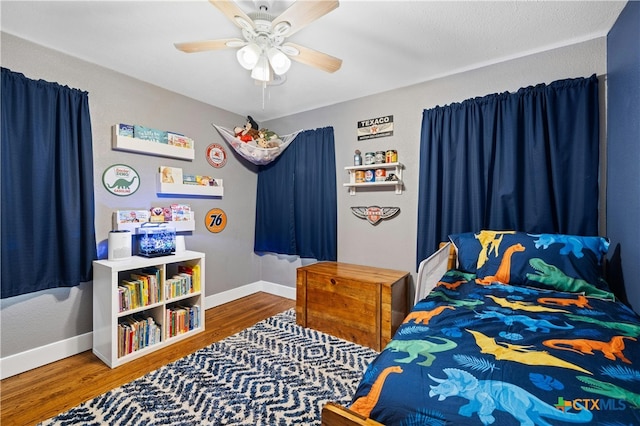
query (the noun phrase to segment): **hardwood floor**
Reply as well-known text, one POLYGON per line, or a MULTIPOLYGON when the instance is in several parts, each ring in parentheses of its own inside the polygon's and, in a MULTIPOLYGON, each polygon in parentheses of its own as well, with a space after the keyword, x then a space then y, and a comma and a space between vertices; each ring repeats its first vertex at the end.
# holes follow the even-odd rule
POLYGON ((52 417, 109 390, 142 376, 147 373, 244 329, 264 319, 295 306, 294 300, 260 292, 214 308, 208 309, 205 313, 205 331, 175 344, 164 348, 112 370, 96 357, 91 350, 79 354, 0 381, 0 405, 1 411, 0 422, 1 426, 18 425, 32 425, 52 417))

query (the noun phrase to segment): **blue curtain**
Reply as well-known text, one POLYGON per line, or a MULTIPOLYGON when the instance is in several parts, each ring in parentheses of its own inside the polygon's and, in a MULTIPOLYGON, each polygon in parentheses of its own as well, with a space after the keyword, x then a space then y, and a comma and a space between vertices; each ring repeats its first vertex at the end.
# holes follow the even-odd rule
POLYGON ((332 126, 319 129, 302 131, 276 161, 261 167, 258 176, 254 251, 293 255, 320 260, 337 261, 337 202, 334 134, 332 126))
POLYGON ((88 98, 87 93, 53 83, 28 79, 24 75, 2 68, 1 117, 1 186, 2 298, 58 287, 70 287, 92 279, 92 262, 96 257, 92 139, 88 98))
POLYGON ((568 79, 521 89, 517 92, 491 95, 424 111, 421 134, 418 221, 417 263, 435 251, 440 241, 446 241, 449 234, 487 229, 509 229, 535 233, 544 232, 589 235, 598 235, 599 112, 597 76, 587 78, 568 79))

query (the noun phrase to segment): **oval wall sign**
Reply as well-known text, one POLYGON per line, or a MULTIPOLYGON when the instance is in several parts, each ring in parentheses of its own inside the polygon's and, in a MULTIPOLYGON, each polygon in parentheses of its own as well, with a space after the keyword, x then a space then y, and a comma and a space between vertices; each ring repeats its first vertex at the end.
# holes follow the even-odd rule
POLYGON ((136 192, 140 185, 140 178, 137 172, 132 167, 122 164, 116 164, 107 168, 102 175, 102 181, 106 190, 117 196, 128 196, 136 192))
POLYGON ((214 143, 208 146, 206 150, 206 158, 210 165, 216 168, 220 168, 224 166, 227 160, 227 156, 226 152, 220 144, 214 143))

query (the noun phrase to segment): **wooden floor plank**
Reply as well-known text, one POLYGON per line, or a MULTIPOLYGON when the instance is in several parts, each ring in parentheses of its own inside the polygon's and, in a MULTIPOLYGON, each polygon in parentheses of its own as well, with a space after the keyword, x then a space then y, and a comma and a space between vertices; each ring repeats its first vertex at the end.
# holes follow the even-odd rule
POLYGON ((262 320, 291 308, 295 308, 295 300, 260 292, 205 311, 205 331, 175 344, 166 347, 114 369, 110 368, 96 357, 91 350, 76 355, 5 379, 0 382, 0 425, 5 426, 14 426, 34 425, 119 386, 142 376, 158 368, 236 333, 262 320))

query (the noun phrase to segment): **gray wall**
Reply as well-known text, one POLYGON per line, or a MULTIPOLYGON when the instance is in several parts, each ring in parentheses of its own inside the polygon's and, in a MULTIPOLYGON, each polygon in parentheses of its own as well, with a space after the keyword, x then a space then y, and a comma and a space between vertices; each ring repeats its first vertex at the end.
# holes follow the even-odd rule
MULTIPOLYGON (((2 65, 31 78, 40 78, 88 91, 93 124, 97 238, 104 241, 111 227, 111 212, 119 208, 145 208, 156 202, 169 203, 172 199, 157 199, 152 175, 160 164, 174 165, 195 173, 209 173, 225 181, 225 196, 221 199, 188 199, 196 211, 197 230, 187 238, 187 247, 207 254, 207 296, 260 280, 270 281, 295 288, 295 268, 301 264, 299 259, 273 255, 257 256, 253 254, 253 243, 256 179, 255 171, 232 155, 224 168, 215 171, 204 159, 204 149, 211 142, 225 143, 211 130, 211 121, 229 127, 244 121, 242 117, 192 100, 2 33, 2 65), (196 161, 188 162, 113 151, 110 147, 110 127, 117 122, 135 123, 168 130, 181 131, 196 140, 196 161), (106 192, 100 180, 103 169, 115 163, 123 163, 134 167, 145 180, 137 193, 129 197, 116 197, 106 192), (211 234, 203 228, 202 215, 212 207, 224 208, 228 217, 227 229, 219 234, 211 234)), ((338 261, 411 271, 415 278, 419 135, 423 109, 497 92, 516 90, 521 87, 564 78, 606 74, 606 40, 602 38, 551 51, 517 59, 406 88, 307 112, 261 124, 284 134, 296 130, 333 126, 335 130, 338 198, 338 261), (342 167, 351 165, 355 148, 364 152, 386 149, 398 149, 400 163, 404 163, 405 191, 399 196, 391 190, 359 191, 351 197, 343 186, 349 177, 342 167), (394 136, 357 143, 356 121, 383 115, 394 115, 394 136), (353 215, 348 207, 372 205, 401 207, 400 215, 374 226, 353 215)), ((58 289, 2 300, 2 358, 91 331, 92 299, 91 283, 71 289, 58 289)))
POLYGON ((616 166, 608 169, 608 178, 607 231, 611 240, 612 262, 610 269, 618 285, 625 284, 627 299, 636 312, 640 312, 640 288, 637 283, 640 272, 640 185, 640 113, 640 2, 629 1, 620 15, 616 23, 608 34, 608 78, 609 90, 608 161, 616 166))
MULTIPOLYGON (((195 211, 196 229, 185 236, 187 249, 204 252, 206 256, 206 295, 212 295, 260 280, 260 258, 253 253, 255 198, 257 176, 254 169, 234 154, 211 125, 212 121, 227 128, 244 122, 244 117, 199 102, 118 73, 2 33, 1 56, 2 66, 33 79, 41 79, 88 91, 93 132, 96 237, 102 249, 111 229, 111 214, 118 209, 143 209, 177 202, 190 204, 195 211), (195 140, 196 156, 194 162, 111 150, 111 126, 123 122, 183 133, 195 140), (209 175, 224 180, 224 195, 221 199, 207 198, 159 198, 156 194, 155 174, 160 165, 182 167, 185 173, 209 175), (141 186, 132 196, 120 197, 107 192, 100 179, 106 168, 117 163, 122 163, 133 167, 141 177, 141 186), (222 233, 212 234, 204 227, 204 216, 208 210, 215 207, 223 209, 227 215, 227 227, 222 233), (229 157, 225 167, 216 170, 206 161, 205 148, 215 142, 226 146, 229 157)), ((50 290, 2 300, 2 357, 14 354, 92 331, 92 283, 85 283, 76 288, 50 290)))
MULTIPOLYGON (((602 38, 510 61, 420 84, 279 119, 267 125, 284 133, 300 128, 311 128, 332 125, 335 131, 338 196, 338 261, 411 271, 415 280, 416 274, 418 170, 420 129, 424 109, 498 92, 513 91, 525 86, 546 83, 559 79, 593 75, 603 76, 606 72, 606 40, 602 38), (397 149, 400 160, 405 166, 404 174, 405 190, 401 195, 396 195, 393 190, 359 191, 352 197, 343 186, 349 179, 344 167, 352 165, 354 149, 364 152, 388 149, 397 149), (386 115, 394 115, 394 136, 358 142, 356 135, 357 121, 386 115), (371 205, 401 207, 400 215, 374 226, 352 214, 350 207, 371 205)), ((602 141, 605 136, 605 80, 600 77, 600 89, 602 141)), ((283 261, 273 257, 266 257, 263 262, 264 274, 273 268, 282 271, 283 261)), ((294 277, 292 272, 286 276, 294 277)))

